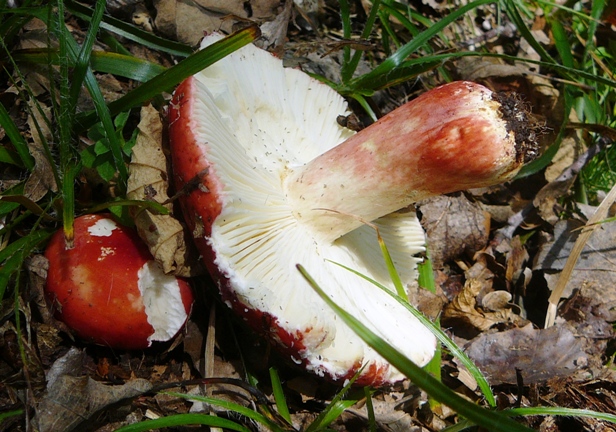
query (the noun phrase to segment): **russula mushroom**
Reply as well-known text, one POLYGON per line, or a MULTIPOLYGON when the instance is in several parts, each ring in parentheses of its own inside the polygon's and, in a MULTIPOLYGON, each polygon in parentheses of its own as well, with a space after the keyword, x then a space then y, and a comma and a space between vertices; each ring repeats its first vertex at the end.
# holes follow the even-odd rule
POLYGON ((75 235, 74 248, 66 249, 64 236, 61 230, 53 235, 45 251, 49 266, 45 292, 57 319, 63 322, 85 341, 120 349, 141 349, 149 347, 153 341, 167 341, 174 337, 185 324, 193 302, 193 296, 190 286, 185 280, 166 274, 152 257, 147 247, 133 229, 119 225, 108 215, 89 214, 78 218, 74 222, 75 235))
MULTIPOLYGON (((284 69, 280 60, 253 46, 247 46, 183 82, 175 91, 169 110, 169 133, 176 188, 185 190, 180 199, 186 220, 207 267, 218 283, 223 300, 257 330, 271 339, 290 359, 316 374, 336 380, 347 379, 362 368, 357 384, 381 385, 398 381, 404 377, 368 346, 323 303, 295 268, 300 262, 333 300, 420 366, 432 359, 436 338, 391 297, 368 282, 335 264, 339 263, 356 270, 393 290, 373 229, 361 221, 372 221, 380 230, 404 283, 415 280, 416 254, 424 250, 424 233, 410 204, 427 196, 494 184, 512 178, 531 151, 521 130, 522 111, 506 102, 508 110, 489 89, 470 82, 456 82, 433 90, 402 107, 357 134, 337 124, 337 116, 348 114, 345 101, 337 93, 298 70, 284 69), (505 118, 505 111, 516 113, 513 119, 505 118)), ((212 34, 204 39, 203 47, 217 41, 221 36, 212 34)))

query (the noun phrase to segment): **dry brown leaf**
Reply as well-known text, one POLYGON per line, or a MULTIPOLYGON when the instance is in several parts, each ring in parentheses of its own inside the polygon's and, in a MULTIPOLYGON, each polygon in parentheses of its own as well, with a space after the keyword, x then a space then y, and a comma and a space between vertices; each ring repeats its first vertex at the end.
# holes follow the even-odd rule
POLYGON ((529 257, 527 250, 522 244, 519 236, 515 236, 510 242, 510 249, 507 254, 506 269, 506 281, 513 287, 524 271, 526 267, 523 265, 528 261, 529 257))
MULTIPOLYGON (((32 19, 23 28, 24 32, 19 39, 19 43, 18 47, 21 49, 48 49, 50 41, 53 47, 54 43, 49 37, 47 28, 44 22, 38 19, 32 19)), ((50 85, 49 74, 38 65, 32 65, 24 64, 20 66, 20 71, 23 75, 28 86, 34 97, 38 97, 42 94, 50 93, 50 85)))
POLYGON ((185 2, 179 2, 175 0, 155 0, 154 5, 157 11, 155 22, 157 30, 164 35, 170 38, 187 44, 191 46, 197 45, 206 32, 210 32, 218 30, 227 30, 221 27, 221 22, 218 17, 207 14, 194 4, 185 2))
POLYGON ((254 44, 273 53, 282 59, 284 55, 284 47, 287 37, 287 30, 288 24, 292 16, 293 1, 289 0, 286 0, 282 12, 277 14, 273 20, 265 22, 261 27, 261 38, 254 44))
POLYGON ((475 279, 468 279, 465 284, 463 291, 454 298, 454 300, 445 307, 442 319, 444 325, 449 326, 455 325, 456 328, 463 327, 471 327, 480 331, 485 331, 498 324, 514 322, 520 318, 509 309, 500 309, 494 312, 485 312, 478 308, 476 297, 482 289, 482 283, 475 279))
POLYGON ((51 123, 51 108, 47 107, 41 107, 42 112, 30 101, 30 112, 33 114, 28 116, 28 125, 31 132, 32 130, 32 140, 28 145, 30 153, 34 159, 35 163, 34 169, 24 186, 24 195, 35 203, 44 197, 49 191, 57 192, 57 185, 55 180, 50 162, 45 155, 44 150, 44 142, 50 143, 52 139, 52 134, 49 126, 51 123))
POLYGON ((40 432, 83 430, 83 423, 88 421, 94 414, 123 400, 137 396, 151 389, 152 385, 145 379, 134 379, 123 385, 111 386, 98 382, 87 376, 78 376, 83 358, 82 352, 73 347, 66 355, 55 362, 48 374, 47 394, 39 401, 34 422, 40 432))
POLYGON ((463 254, 473 255, 487 245, 490 222, 489 214, 478 205, 469 201, 464 195, 460 194, 455 196, 442 196, 431 198, 420 203, 419 208, 422 215, 422 224, 426 232, 432 260, 435 268, 441 267, 445 262, 459 258, 463 254))
POLYGON ((502 310, 508 308, 509 305, 512 299, 512 295, 506 291, 501 290, 495 291, 489 293, 484 296, 481 302, 481 306, 486 310, 494 312, 502 310))
POLYGON ((255 23, 260 24, 275 19, 279 13, 280 0, 262 0, 249 2, 241 0, 196 0, 192 2, 185 2, 173 0, 155 0, 154 5, 157 11, 155 23, 157 30, 166 36, 192 46, 197 45, 205 34, 217 31, 228 33, 233 32, 235 24, 255 23))
MULTIPOLYGON (((558 296, 563 297, 570 297, 574 290, 580 289, 585 296, 594 299, 595 304, 616 304, 616 253, 613 240, 616 235, 616 225, 612 223, 604 223, 597 226, 584 247, 574 269, 567 280, 566 289, 558 296)), ((541 270, 551 290, 556 288, 560 274, 572 253, 573 247, 581 232, 580 228, 584 226, 582 222, 574 220, 559 221, 555 226, 553 238, 542 244, 534 263, 534 270, 541 270)))
POLYGON ((420 287, 416 284, 411 284, 408 289, 408 294, 414 306, 430 319, 435 320, 441 314, 443 306, 447 299, 438 285, 437 286, 438 293, 434 293, 420 287))
MULTIPOLYGON (((150 105, 142 107, 141 120, 138 126, 139 132, 132 154, 127 189, 127 198, 134 200, 153 200, 161 204, 168 200, 167 191, 168 187, 167 163, 162 147, 162 124, 158 111, 150 105)), ((182 224, 170 214, 166 215, 156 214, 147 209, 137 209, 133 215, 137 229, 141 238, 145 241, 154 257, 162 266, 165 273, 172 273, 182 276, 189 276, 191 270, 186 258, 188 254, 182 224)), ((171 211, 171 205, 167 204, 167 208, 171 211)))
MULTIPOLYGON (((551 164, 545 169, 545 179, 549 182, 553 182, 567 170, 576 161, 579 156, 585 152, 587 148, 583 141, 577 133, 572 133, 565 137, 564 137, 555 155, 552 159, 551 164)), ((561 193, 558 197, 562 197, 564 193, 561 193)), ((566 188, 564 192, 569 192, 566 188)))
MULTIPOLYGON (((38 350, 38 346, 35 346, 33 341, 29 341, 25 335, 23 329, 17 330, 14 324, 7 319, 0 327, 0 351, 3 357, 2 361, 14 366, 3 376, 3 386, 15 394, 21 391, 25 382, 27 382, 29 387, 37 392, 44 388, 45 384, 45 369, 39 357, 38 350)), ((20 311, 24 312, 23 303, 20 299, 20 311)))
POLYGON ((542 330, 534 329, 530 324, 523 328, 517 328, 497 333, 480 335, 468 345, 466 352, 476 364, 486 375, 491 385, 496 385, 502 383, 516 383, 516 369, 520 370, 525 384, 537 383, 558 376, 567 376, 571 374, 577 369, 587 364, 587 355, 582 348, 583 344, 568 328, 563 326, 542 330))

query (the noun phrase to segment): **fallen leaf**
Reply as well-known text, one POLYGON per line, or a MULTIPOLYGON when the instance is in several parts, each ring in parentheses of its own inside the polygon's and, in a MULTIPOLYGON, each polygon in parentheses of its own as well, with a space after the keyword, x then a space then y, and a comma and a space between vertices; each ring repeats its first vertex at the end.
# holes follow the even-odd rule
POLYGON ((476 331, 485 331, 498 324, 505 323, 513 323, 518 322, 521 318, 509 309, 500 309, 494 312, 485 311, 478 307, 476 298, 482 288, 482 283, 476 279, 468 279, 465 284, 463 291, 455 297, 453 301, 444 308, 442 319, 443 325, 449 327, 454 327, 457 331, 461 331, 473 329, 476 331))
POLYGON ((489 214, 478 205, 469 201, 462 193, 454 196, 441 196, 422 201, 418 207, 422 215, 421 222, 426 232, 427 242, 434 268, 438 268, 448 261, 456 259, 465 254, 472 256, 487 245, 490 222, 489 214))
POLYGON ((484 373, 492 386, 503 383, 516 384, 516 369, 520 370, 525 384, 544 382, 550 378, 568 376, 588 363, 588 355, 584 352, 582 341, 577 338, 570 329, 564 326, 552 327, 548 329, 534 329, 530 324, 524 327, 512 329, 497 333, 480 335, 468 344, 465 350, 469 356, 484 373))
MULTIPOLYGON (((134 200, 152 200, 162 204, 168 200, 168 184, 167 161, 162 148, 162 124, 158 111, 150 105, 142 107, 141 120, 138 126, 139 132, 132 152, 127 189, 127 198, 134 200)), ((145 241, 154 257, 162 266, 165 273, 173 273, 180 276, 191 276, 191 267, 188 260, 188 250, 184 235, 183 225, 170 214, 166 215, 155 214, 150 209, 140 209, 133 210, 134 220, 140 237, 145 241)), ((165 204, 168 209, 172 209, 171 204, 165 204)))
POLYGON ((88 423, 88 419, 102 410, 123 400, 138 396, 151 389, 151 384, 145 379, 134 379, 121 386, 108 386, 85 376, 77 377, 66 375, 62 375, 55 381, 54 386, 48 389, 47 396, 43 398, 38 407, 36 420, 39 432, 48 432, 82 430, 83 425, 88 423))
POLYGON ((34 103, 30 102, 30 111, 32 114, 28 116, 28 125, 32 133, 32 140, 28 145, 29 150, 35 162, 34 169, 27 180, 24 186, 24 195, 35 203, 44 197, 48 191, 57 192, 57 185, 53 173, 51 164, 44 151, 44 143, 50 143, 52 140, 52 134, 49 126, 51 123, 51 108, 47 107, 41 107, 41 112, 34 103))
MULTIPOLYGON (((596 299, 597 303, 616 303, 616 247, 613 240, 616 236, 616 223, 604 223, 597 227, 586 244, 561 297, 570 297, 574 289, 583 289, 585 296, 596 299)), ((579 228, 583 226, 582 221, 572 220, 560 221, 555 225, 553 238, 543 243, 535 260, 533 270, 542 270, 549 288, 552 289, 556 286, 560 272, 564 267, 579 233, 579 228)))
POLYGON ((506 291, 500 290, 498 291, 494 291, 487 294, 482 298, 481 306, 489 311, 496 312, 507 308, 512 300, 512 295, 506 291))
POLYGON ((254 44, 273 53, 281 58, 284 56, 284 46, 287 39, 287 30, 288 24, 292 16, 293 0, 285 0, 283 8, 281 12, 277 14, 273 20, 265 22, 261 27, 261 37, 254 44))
POLYGON ((506 280, 512 288, 515 285, 526 268, 525 264, 529 260, 529 255, 526 249, 522 244, 519 236, 514 236, 509 243, 510 250, 509 248, 506 258, 506 280))
POLYGON ((260 24, 275 19, 280 12, 279 7, 281 2, 277 0, 246 1, 242 0, 194 0, 194 2, 185 2, 173 0, 154 0, 154 6, 157 12, 155 22, 156 29, 166 36, 192 46, 197 45, 205 34, 217 31, 229 33, 235 30, 235 24, 253 23, 260 24))

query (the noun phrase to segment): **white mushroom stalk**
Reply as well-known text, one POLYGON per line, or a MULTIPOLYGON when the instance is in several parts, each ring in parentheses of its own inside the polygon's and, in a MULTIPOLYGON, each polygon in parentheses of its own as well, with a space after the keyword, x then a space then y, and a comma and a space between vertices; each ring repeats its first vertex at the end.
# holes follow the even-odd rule
MULTIPOLYGON (((500 182, 510 178, 522 164, 520 146, 487 89, 467 82, 441 93, 450 93, 443 109, 422 114, 422 108, 405 108, 410 117, 401 125, 392 113, 375 125, 357 134, 337 124, 336 117, 348 114, 346 103, 335 91, 297 70, 284 69, 280 60, 253 46, 246 46, 178 86, 169 110, 169 131, 176 188, 187 188, 181 199, 184 215, 210 272, 218 282, 222 298, 254 328, 271 339, 291 360, 316 374, 336 380, 348 379, 364 365, 358 384, 382 385, 405 378, 339 320, 295 269, 300 262, 334 301, 419 365, 424 365, 434 356, 435 337, 400 304, 372 284, 333 263, 344 264, 394 290, 372 228, 361 224, 360 219, 372 221, 380 230, 404 283, 415 281, 416 255, 424 250, 424 233, 413 211, 394 212, 426 196, 500 182), (446 114, 453 118, 454 129, 444 131, 446 114), (471 139, 465 152, 457 147, 471 139)), ((211 34, 202 43, 207 46, 221 37, 211 34)))

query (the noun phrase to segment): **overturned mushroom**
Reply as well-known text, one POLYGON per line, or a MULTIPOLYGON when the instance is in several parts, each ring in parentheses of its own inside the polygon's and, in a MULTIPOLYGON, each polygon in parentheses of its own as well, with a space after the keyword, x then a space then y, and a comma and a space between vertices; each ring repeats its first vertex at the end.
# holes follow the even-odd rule
MULTIPOLYGON (((340 321, 296 271, 296 263, 301 263, 333 300, 419 365, 425 365, 434 354, 435 338, 406 309, 370 283, 333 263, 340 263, 360 272, 393 289, 374 232, 360 221, 373 221, 383 236, 404 283, 415 280, 416 254, 424 250, 424 232, 409 205, 427 196, 498 183, 513 177, 531 150, 523 135, 512 131, 522 130, 520 110, 515 109, 513 119, 506 118, 501 102, 488 89, 470 82, 456 82, 433 90, 397 110, 357 134, 337 124, 337 116, 348 114, 345 101, 334 91, 297 70, 283 69, 280 59, 249 45, 182 83, 175 92, 169 111, 169 127, 174 174, 178 190, 192 184, 181 199, 185 216, 208 269, 217 280, 223 300, 256 329, 274 341, 293 361, 318 375, 336 379, 347 379, 365 365, 357 383, 379 385, 398 381, 404 377, 340 321)), ((221 36, 213 35, 204 39, 204 46, 215 42, 221 36)))

